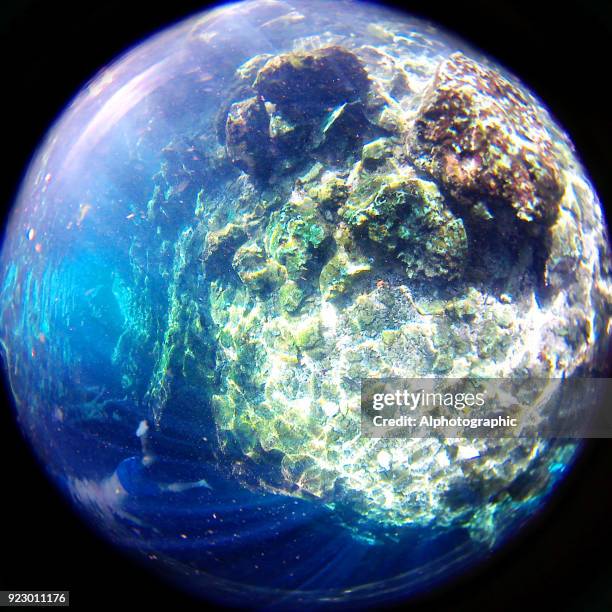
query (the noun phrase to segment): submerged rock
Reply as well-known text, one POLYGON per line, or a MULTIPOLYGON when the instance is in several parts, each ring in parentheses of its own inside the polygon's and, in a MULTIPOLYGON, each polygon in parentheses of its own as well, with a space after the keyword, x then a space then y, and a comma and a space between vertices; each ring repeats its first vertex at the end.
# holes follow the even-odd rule
POLYGON ((357 232, 366 232, 368 238, 384 252, 394 254, 406 267, 406 274, 411 278, 429 278, 438 277, 452 280, 461 276, 468 251, 467 236, 461 219, 455 217, 447 206, 435 183, 412 177, 393 174, 385 175, 376 174, 365 176, 338 213, 357 232))
POLYGON ((302 302, 304 295, 298 284, 290 280, 285 283, 281 288, 279 292, 279 302, 281 306, 286 312, 291 313, 297 310, 302 302))
POLYGON ((554 222, 563 190, 559 168, 552 140, 546 128, 542 110, 522 92, 498 72, 474 61, 456 52, 439 66, 435 78, 424 95, 409 143, 415 163, 441 181, 455 198, 480 218, 489 214, 503 222, 497 224, 500 231, 506 232, 517 225, 512 221, 546 226, 554 222))
POLYGON ((371 264, 364 257, 352 256, 341 244, 333 257, 329 259, 322 269, 319 278, 319 289, 324 300, 332 300, 346 293, 354 284, 359 278, 371 272, 372 268, 371 264))
POLYGON ((275 175, 287 173, 297 167, 316 151, 325 160, 341 163, 359 144, 368 133, 369 124, 362 102, 366 97, 369 83, 367 74, 356 56, 348 50, 338 46, 329 46, 321 49, 277 55, 265 61, 268 56, 260 56, 242 66, 237 72, 238 83, 234 87, 235 92, 243 94, 255 94, 228 107, 223 137, 228 157, 239 168, 258 179, 266 181, 274 171, 275 175), (257 76, 251 86, 244 81, 256 72, 257 76))
POLYGON ((388 138, 381 137, 364 145, 362 149, 362 164, 368 169, 374 169, 382 163, 386 157, 389 157, 392 153, 392 148, 388 138))
POLYGON ((261 96, 278 106, 287 116, 297 119, 302 119, 318 114, 337 105, 358 100, 366 95, 368 88, 368 75, 355 54, 345 48, 335 45, 307 52, 294 52, 277 56, 269 60, 259 72, 253 86, 261 96))
POLYGON ((247 235, 243 227, 233 223, 229 223, 221 229, 216 231, 212 231, 207 234, 203 258, 208 270, 214 272, 224 269, 227 261, 231 259, 240 245, 246 241, 247 235))
POLYGON ((273 156, 271 139, 269 133, 269 118, 262 98, 255 96, 233 104, 228 113, 225 129, 226 147, 228 156, 233 163, 246 172, 259 177, 265 178, 271 173, 273 156))
POLYGON ((444 200, 435 184, 431 182, 415 179, 408 182, 406 192, 410 207, 399 225, 398 235, 406 246, 398 256, 406 265, 406 272, 409 278, 442 278, 453 281, 462 275, 468 253, 468 241, 463 221, 455 216, 445 204, 444 200))
POLYGON ((265 251, 258 243, 252 241, 245 244, 238 249, 235 254, 232 263, 233 267, 240 279, 249 289, 255 293, 265 293, 274 290, 285 282, 287 275, 286 270, 275 261, 267 257, 265 251))
POLYGON ((328 225, 317 211, 314 202, 306 200, 299 205, 292 203, 287 204, 283 209, 272 214, 266 231, 265 240, 266 250, 269 255, 285 267, 290 278, 294 280, 304 279, 306 274, 312 269, 316 253, 321 247, 328 236, 329 230, 328 225))
POLYGON ((570 305, 538 306, 532 261, 538 244, 526 244, 521 257, 512 253, 512 239, 526 227, 525 236, 547 232, 547 280, 554 286, 573 275, 564 291, 574 303, 588 304, 594 281, 575 255, 585 244, 580 234, 597 225, 569 208, 577 183, 562 198, 561 177, 568 186, 567 158, 557 161, 546 118, 528 97, 492 70, 455 54, 441 64, 432 58, 430 72, 410 70, 409 54, 399 62, 389 60, 391 50, 368 54, 367 77, 357 88, 333 73, 331 57, 337 53, 358 75, 362 71, 349 49, 329 48, 265 57, 243 67, 251 93, 232 106, 227 121, 227 151, 250 176, 228 177, 222 194, 209 194, 201 222, 208 220, 207 257, 232 263, 230 273, 213 278, 209 292, 211 328, 206 340, 215 347, 217 385, 212 402, 221 453, 242 466, 241 478, 259 488, 346 506, 358 521, 350 530, 362 532, 371 523, 394 530, 406 524, 427 525, 442 507, 446 524, 465 524, 473 537, 491 537, 492 530, 466 522, 463 507, 446 505, 447 495, 456 499, 455 482, 468 474, 484 491, 516 473, 531 470, 531 455, 539 451, 539 442, 524 442, 525 459, 507 467, 507 451, 516 441, 493 445, 481 440, 465 451, 444 440, 367 440, 359 436, 359 379, 366 377, 511 377, 519 372, 557 374, 567 367, 567 355, 593 345, 582 312, 570 305), (412 468, 426 475, 424 498, 422 482, 412 478, 412 468), (245 217, 244 237, 239 230, 236 212, 245 217), (558 201, 569 210, 557 215, 558 201), (393 480, 380 476, 393 471, 393 480))
POLYGON ((267 61, 273 57, 271 54, 263 53, 255 56, 249 59, 236 69, 236 76, 239 80, 251 85, 256 77, 259 70, 265 65, 267 61))
POLYGON ((319 183, 312 186, 308 191, 308 195, 325 209, 337 208, 338 205, 345 200, 349 193, 349 189, 344 180, 333 174, 327 174, 319 183))

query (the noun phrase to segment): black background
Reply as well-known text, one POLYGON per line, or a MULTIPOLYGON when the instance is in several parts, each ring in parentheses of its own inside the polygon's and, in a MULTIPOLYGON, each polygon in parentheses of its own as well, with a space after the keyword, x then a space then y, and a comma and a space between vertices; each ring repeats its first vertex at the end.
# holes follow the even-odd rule
MULTIPOLYGON (((0 7, 0 135, 2 158, 0 170, 0 201, 7 210, 33 150, 51 122, 83 84, 103 65, 149 34, 203 7, 207 3, 184 0, 104 0, 81 2, 70 0, 2 0, 0 7)), ((472 2, 405 2, 406 9, 446 26, 502 62, 539 95, 570 134, 603 202, 611 203, 612 135, 612 108, 609 91, 612 29, 612 2, 585 0, 563 3, 500 0, 472 2)), ((411 609, 508 610, 534 606, 538 600, 562 610, 612 610, 612 441, 590 442, 583 457, 550 504, 519 539, 504 549, 485 567, 413 605, 411 609)), ((70 589, 72 606, 82 610, 96 603, 105 606, 173 606, 177 609, 203 608, 201 604, 159 581, 138 565, 116 553, 79 521, 45 478, 17 430, 8 404, 0 413, 0 589, 70 589)))

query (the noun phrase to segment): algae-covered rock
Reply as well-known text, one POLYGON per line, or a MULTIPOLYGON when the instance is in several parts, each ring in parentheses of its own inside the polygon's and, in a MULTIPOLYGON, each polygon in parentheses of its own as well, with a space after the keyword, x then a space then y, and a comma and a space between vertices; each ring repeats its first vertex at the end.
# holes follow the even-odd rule
POLYGON ((319 288, 323 299, 332 300, 342 295, 347 292, 357 279, 370 272, 372 268, 370 263, 364 258, 356 259, 352 259, 344 248, 340 247, 334 255, 326 262, 321 271, 319 278, 319 288))
POLYGON ((324 208, 331 208, 336 207, 345 200, 348 195, 349 191, 348 187, 343 179, 330 173, 330 175, 326 176, 319 182, 310 188, 308 192, 309 197, 316 201, 324 208))
POLYGON ((212 407, 215 419, 220 429, 225 430, 232 430, 235 425, 235 403, 233 397, 228 395, 213 395, 211 399, 212 407))
POLYGON ((266 53, 262 53, 248 59, 236 69, 236 75, 239 80, 246 82, 251 86, 259 70, 265 65, 267 61, 273 57, 271 54, 266 53))
POLYGON ((281 306, 285 311, 290 313, 296 311, 299 307, 304 297, 304 293, 294 281, 289 280, 279 289, 279 301, 281 306))
POLYGON ((282 143, 287 141, 291 142, 293 140, 292 136, 296 130, 296 125, 289 121, 278 112, 273 112, 270 114, 269 125, 269 133, 271 138, 277 143, 282 143))
POLYGON ((333 235, 333 239, 335 246, 335 251, 322 268, 319 275, 318 284, 321 295, 324 300, 333 300, 345 294, 351 290, 359 279, 366 277, 372 271, 372 262, 361 251, 346 225, 341 222, 336 229, 333 235))
POLYGON ((322 338, 321 329, 321 322, 319 316, 311 316, 313 317, 308 317, 298 322, 292 332, 296 346, 301 349, 311 349, 321 342, 322 338))
POLYGON ((340 216, 345 219, 348 225, 358 230, 367 231, 368 238, 379 245, 383 250, 395 253, 398 259, 404 263, 408 277, 424 278, 443 277, 450 280, 460 277, 464 267, 468 249, 467 238, 462 220, 455 217, 447 206, 435 183, 407 176, 374 174, 366 176, 354 191, 340 211, 340 216))
POLYGON ((498 321, 493 317, 487 317, 484 321, 478 332, 477 339, 478 354, 480 358, 502 360, 510 347, 512 342, 511 332, 507 329, 508 325, 500 325, 498 321))
POLYGON ((269 60, 258 73, 254 85, 259 94, 279 107, 287 116, 302 119, 308 116, 320 114, 324 110, 346 102, 352 102, 365 96, 368 88, 368 76, 358 59, 351 51, 339 46, 330 46, 312 51, 303 51, 279 55, 269 60))
POLYGON ((446 312, 452 317, 461 320, 469 321, 474 319, 479 310, 483 307, 483 296, 475 288, 470 288, 467 293, 467 295, 453 300, 448 303, 446 307, 446 312))
POLYGON ((230 107, 227 117, 225 128, 225 138, 227 154, 231 161, 247 173, 264 178, 271 172, 273 156, 272 149, 272 143, 269 132, 269 125, 270 121, 262 97, 254 96, 245 100, 235 103, 230 107))
POLYGON ((231 259, 239 246, 246 241, 247 235, 243 227, 233 223, 229 223, 219 230, 209 232, 206 237, 203 259, 209 271, 214 274, 223 270, 227 261, 231 259))
POLYGON ((365 168, 372 169, 381 164, 385 158, 392 154, 390 139, 382 137, 363 145, 361 159, 365 168))
POLYGON ((305 186, 309 184, 316 184, 316 183, 324 169, 323 163, 317 161, 308 169, 306 173, 298 177, 297 184, 305 186))
POLYGON ((354 302, 352 313, 355 321, 360 329, 367 328, 373 324, 377 316, 377 306, 372 296, 365 294, 360 294, 354 302))
POLYGON ((387 346, 391 346, 395 343, 402 338, 402 334, 400 330, 386 330, 386 329, 381 332, 381 339, 383 343, 387 346))
POLYGON ((398 257, 406 266, 406 272, 409 277, 422 278, 444 278, 448 280, 456 279, 462 275, 468 254, 468 243, 463 221, 455 216, 445 205, 443 198, 434 183, 416 179, 409 182, 407 186, 409 209, 399 224, 398 235, 406 245, 398 257))
POLYGON ((459 53, 454 53, 439 66, 435 78, 426 92, 417 117, 410 143, 415 162, 443 183, 453 195, 470 208, 484 201, 493 214, 501 217, 496 226, 501 233, 509 232, 513 225, 506 221, 550 225, 557 216, 559 200, 563 192, 558 159, 551 136, 545 127, 546 118, 543 111, 532 100, 498 72, 474 61, 459 53))
POLYGON ((286 269, 274 260, 267 257, 265 251, 258 243, 252 241, 245 244, 236 251, 232 263, 234 269, 242 281, 248 288, 257 293, 271 291, 284 283, 287 275, 286 269))
POLYGON ((397 245, 397 239, 396 228, 401 210, 406 205, 406 178, 398 175, 366 175, 355 188, 344 206, 340 209, 339 214, 350 227, 365 229, 369 238, 373 241, 379 243, 388 250, 393 250, 397 245))
POLYGON ((265 234, 265 244, 267 253, 286 268, 290 278, 294 280, 301 280, 310 271, 316 262, 315 254, 329 235, 328 225, 318 212, 313 201, 303 201, 299 203, 289 203, 279 211, 274 212, 271 216, 265 234))

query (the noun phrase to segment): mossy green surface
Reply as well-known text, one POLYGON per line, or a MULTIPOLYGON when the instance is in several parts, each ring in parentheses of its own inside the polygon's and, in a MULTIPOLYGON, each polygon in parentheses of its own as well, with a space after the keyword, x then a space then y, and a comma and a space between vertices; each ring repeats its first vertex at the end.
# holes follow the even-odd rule
POLYGON ((467 237, 461 219, 455 217, 446 205, 442 196, 434 183, 420 179, 392 174, 366 174, 340 211, 340 216, 356 231, 366 231, 368 238, 379 246, 381 250, 392 253, 405 265, 406 273, 410 278, 442 278, 453 280, 460 277, 464 270, 468 249, 467 237))
POLYGON ((304 297, 304 293, 294 281, 287 281, 281 288, 279 292, 279 301, 281 306, 286 312, 291 313, 298 309, 304 297))

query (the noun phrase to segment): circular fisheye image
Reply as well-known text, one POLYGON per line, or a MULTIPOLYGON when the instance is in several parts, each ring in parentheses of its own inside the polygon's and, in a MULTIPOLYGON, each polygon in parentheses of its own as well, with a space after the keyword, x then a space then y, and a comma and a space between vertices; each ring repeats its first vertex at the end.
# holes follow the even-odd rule
MULTIPOLYGON (((7 223, 0 258, 0 347, 19 425, 50 476, 92 528, 188 593, 234 607, 292 609, 298 606, 374 607, 429 592, 479 565, 515 537, 545 505, 581 450, 579 436, 548 435, 555 429, 523 418, 549 387, 515 382, 562 380, 602 373, 611 330, 612 284, 608 234, 600 202, 565 132, 519 79, 467 43, 409 14, 363 1, 249 0, 210 9, 152 36, 103 69, 76 97, 50 130, 27 171, 7 223), (418 431, 396 428, 389 418, 383 431, 365 427, 364 399, 375 397, 374 413, 387 407, 396 381, 419 381, 403 406, 421 416, 427 397, 453 397, 452 405, 436 406, 429 417, 443 419, 447 408, 467 417, 503 405, 508 416, 496 436, 420 424, 418 431), (520 435, 508 429, 511 418, 524 425, 520 435)), ((547 397, 547 411, 536 415, 548 423, 558 406, 547 397)), ((590 411, 587 400, 573 409, 590 411)))

